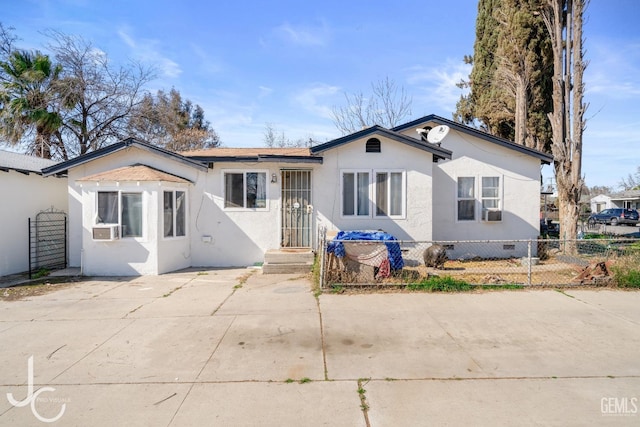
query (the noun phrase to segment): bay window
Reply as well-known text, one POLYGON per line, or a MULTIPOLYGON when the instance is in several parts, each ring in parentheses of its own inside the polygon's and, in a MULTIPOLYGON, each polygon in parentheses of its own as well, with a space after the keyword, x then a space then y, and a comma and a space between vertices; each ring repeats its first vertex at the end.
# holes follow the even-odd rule
POLYGON ((115 224, 120 225, 120 231, 121 237, 142 237, 143 220, 142 203, 142 193, 136 192, 102 191, 97 193, 97 211, 96 224, 115 224))
POLYGON ((164 191, 163 196, 163 217, 164 221, 163 234, 164 237, 181 237, 186 235, 186 193, 183 191, 164 191))

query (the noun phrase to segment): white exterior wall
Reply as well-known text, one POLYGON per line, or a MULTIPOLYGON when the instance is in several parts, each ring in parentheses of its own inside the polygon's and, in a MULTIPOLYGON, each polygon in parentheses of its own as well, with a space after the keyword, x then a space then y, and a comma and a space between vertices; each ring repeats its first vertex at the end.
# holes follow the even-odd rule
POLYGON ((196 183, 192 199, 190 216, 192 235, 192 266, 216 266, 220 267, 253 265, 264 260, 264 253, 269 249, 280 248, 280 207, 281 169, 312 169, 312 165, 303 165, 268 163, 260 163, 216 162, 213 168, 196 183), (265 209, 228 209, 224 207, 224 172, 265 172, 267 176, 267 203, 265 209), (277 177, 277 183, 271 183, 271 176, 274 172, 277 177))
MULTIPOLYGON (((539 236, 540 188, 540 161, 534 157, 452 130, 442 142, 442 147, 451 150, 453 154, 452 159, 439 162, 434 169, 434 180, 437 184, 434 188, 434 240, 439 241, 472 240, 508 240, 535 239, 539 236), (502 212, 502 221, 491 222, 482 220, 481 183, 482 177, 496 177, 500 178, 500 204, 502 212), (475 177, 476 219, 472 221, 457 221, 457 177, 475 177)), ((450 257, 482 256, 487 257, 517 257, 527 255, 527 244, 517 244, 515 249, 505 249, 503 244, 496 244, 479 249, 479 245, 473 245, 473 250, 459 243, 453 251, 448 251, 450 257)))
POLYGON ((401 240, 432 240, 432 173, 433 169, 432 154, 428 152, 391 140, 376 136, 381 142, 381 153, 366 153, 365 148, 366 141, 370 136, 334 148, 322 153, 325 162, 316 169, 313 176, 314 188, 314 196, 317 225, 326 226, 328 230, 382 230, 401 240), (406 171, 406 184, 405 217, 400 219, 381 218, 374 215, 366 218, 351 218, 342 216, 341 171, 348 169, 391 170, 395 171, 400 170, 406 171))
POLYGON ((187 217, 187 236, 183 238, 164 239, 161 228, 162 194, 164 190, 186 189, 188 193, 187 215, 194 198, 193 185, 151 182, 131 183, 102 183, 79 181, 83 177, 139 163, 150 166, 195 182, 206 173, 156 154, 132 147, 70 169, 68 174, 69 190, 69 233, 70 265, 82 267, 84 275, 114 275, 119 276, 149 274, 158 274, 191 266, 190 249, 191 236, 187 217), (93 241, 91 228, 95 225, 96 195, 97 190, 104 191, 122 191, 143 192, 143 238, 127 238, 114 241, 93 241))
POLYGON ((35 219, 36 214, 41 211, 53 208, 57 210, 68 212, 67 193, 67 180, 63 178, 49 177, 45 178, 35 173, 25 174, 10 170, 6 172, 0 171, 0 222, 2 226, 0 230, 0 276, 28 271, 28 218, 35 219))
POLYGON ((605 209, 609 209, 610 208, 615 207, 612 201, 610 196, 604 195, 599 195, 594 197, 590 200, 590 204, 591 212, 597 213, 605 209), (598 205, 601 205, 600 209, 598 209, 598 205))

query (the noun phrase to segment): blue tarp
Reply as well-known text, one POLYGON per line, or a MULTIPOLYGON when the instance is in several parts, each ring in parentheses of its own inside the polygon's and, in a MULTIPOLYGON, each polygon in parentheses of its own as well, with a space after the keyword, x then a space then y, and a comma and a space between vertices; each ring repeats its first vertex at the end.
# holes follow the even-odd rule
POLYGON ((341 258, 345 256, 345 250, 341 241, 351 240, 360 241, 368 241, 372 240, 379 241, 384 241, 387 248, 389 262, 392 269, 402 269, 404 266, 400 245, 394 241, 398 240, 393 236, 385 232, 377 231, 373 232, 369 231, 339 231, 333 241, 328 243, 327 251, 330 253, 334 253, 337 257, 341 258))

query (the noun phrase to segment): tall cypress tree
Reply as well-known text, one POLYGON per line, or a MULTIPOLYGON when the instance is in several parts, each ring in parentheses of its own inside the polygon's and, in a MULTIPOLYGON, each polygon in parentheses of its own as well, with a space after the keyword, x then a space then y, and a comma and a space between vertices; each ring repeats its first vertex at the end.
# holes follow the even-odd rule
POLYGON ((524 145, 546 151, 550 151, 551 129, 547 115, 552 109, 551 101, 553 65, 549 36, 539 12, 543 0, 479 0, 476 25, 476 38, 473 58, 466 57, 465 61, 474 64, 468 81, 461 84, 470 86, 470 93, 459 100, 454 119, 467 124, 478 122, 483 129, 491 134, 512 140, 524 145))

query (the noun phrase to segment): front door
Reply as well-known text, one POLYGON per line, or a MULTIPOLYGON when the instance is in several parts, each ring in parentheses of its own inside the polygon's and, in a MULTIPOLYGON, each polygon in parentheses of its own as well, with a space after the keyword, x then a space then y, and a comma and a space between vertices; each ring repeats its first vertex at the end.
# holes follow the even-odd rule
POLYGON ((281 235, 282 237, 281 246, 289 248, 306 248, 311 247, 311 237, 313 210, 311 203, 311 170, 281 170, 281 195, 282 199, 281 208, 281 235))

